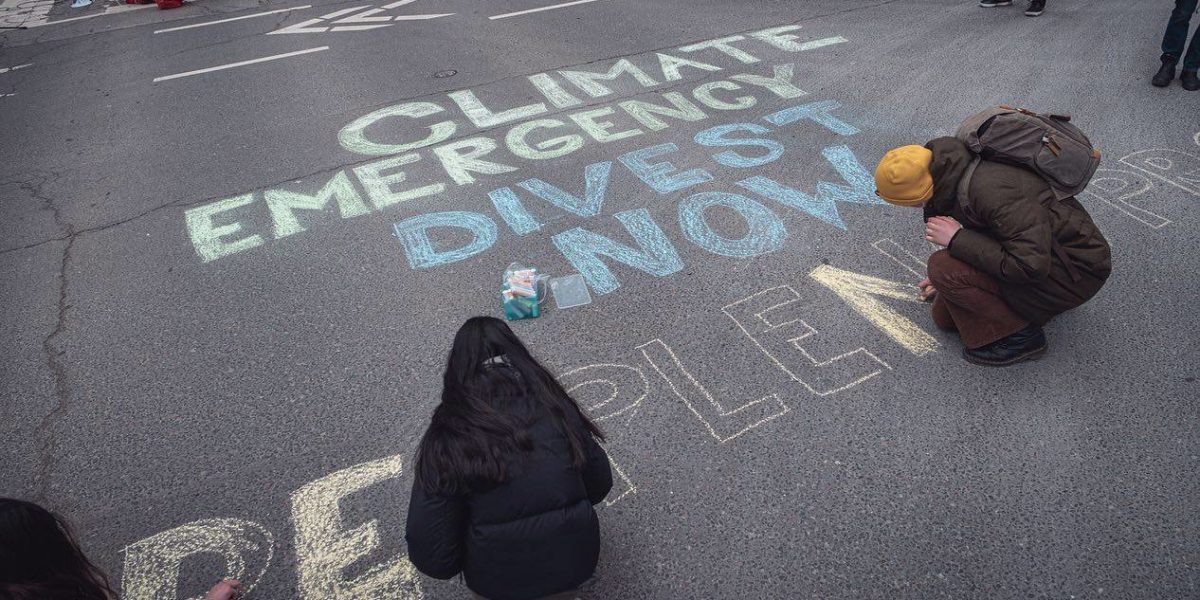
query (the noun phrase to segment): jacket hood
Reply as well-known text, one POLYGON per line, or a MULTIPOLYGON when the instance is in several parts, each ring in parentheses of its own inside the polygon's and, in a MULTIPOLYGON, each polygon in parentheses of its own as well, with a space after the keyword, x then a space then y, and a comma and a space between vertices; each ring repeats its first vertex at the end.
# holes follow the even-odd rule
POLYGON ((964 173, 974 156, 964 143, 954 137, 941 137, 932 140, 925 145, 933 154, 930 170, 934 180, 934 189, 932 197, 926 204, 924 210, 926 219, 934 216, 951 214, 957 203, 957 188, 964 173))

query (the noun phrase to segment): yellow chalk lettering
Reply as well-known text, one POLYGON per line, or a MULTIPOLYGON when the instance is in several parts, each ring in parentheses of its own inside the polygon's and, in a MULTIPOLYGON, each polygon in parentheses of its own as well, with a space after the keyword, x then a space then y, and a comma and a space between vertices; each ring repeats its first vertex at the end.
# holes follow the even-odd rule
POLYGON ((303 486, 292 495, 292 516, 296 532, 296 551, 298 559, 299 590, 302 600, 418 600, 423 597, 415 569, 403 554, 369 568, 365 574, 351 580, 345 579, 344 570, 380 548, 379 522, 372 520, 349 529, 343 521, 339 503, 342 498, 387 480, 398 478, 403 470, 401 456, 397 455, 354 466, 331 474, 303 486))
MULTIPOLYGON (((199 554, 216 554, 223 560, 227 568, 222 576, 239 580, 245 593, 252 590, 270 565, 274 544, 273 536, 262 526, 254 522, 235 519, 205 519, 162 532, 126 547, 122 581, 122 597, 128 600, 176 600, 178 596, 178 585, 180 566, 185 559, 199 554)), ((200 595, 189 600, 200 600, 200 595)))
POLYGON ((860 274, 827 265, 820 265, 810 271, 809 276, 835 293, 855 311, 906 349, 918 356, 936 351, 939 346, 937 340, 909 319, 880 301, 880 297, 912 302, 921 303, 915 286, 860 274))

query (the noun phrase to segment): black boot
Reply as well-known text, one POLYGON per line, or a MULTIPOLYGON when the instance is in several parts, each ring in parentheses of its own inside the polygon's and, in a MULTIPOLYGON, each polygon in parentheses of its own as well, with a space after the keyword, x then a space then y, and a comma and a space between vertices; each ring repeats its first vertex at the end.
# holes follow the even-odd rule
POLYGON ((1175 75, 1176 62, 1172 61, 1163 60, 1162 65, 1158 72, 1152 77, 1152 85, 1159 87, 1167 87, 1175 75))
POLYGON ((1200 78, 1197 70, 1188 70, 1186 69, 1181 72, 1181 80, 1182 86, 1185 90, 1194 91, 1200 90, 1200 78))
POLYGON ((1034 359, 1044 353, 1048 348, 1045 336, 1041 328, 1035 325, 1030 325, 1025 328, 1000 340, 976 349, 963 349, 963 359, 975 364, 989 366, 1005 366, 1026 360, 1034 359))

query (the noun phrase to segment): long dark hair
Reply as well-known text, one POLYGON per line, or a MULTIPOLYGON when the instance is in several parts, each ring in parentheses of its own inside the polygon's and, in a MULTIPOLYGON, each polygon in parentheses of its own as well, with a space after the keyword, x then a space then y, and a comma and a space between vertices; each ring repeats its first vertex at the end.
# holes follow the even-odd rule
POLYGON ((538 413, 549 415, 568 440, 574 465, 580 469, 585 461, 585 434, 604 441, 603 432, 582 411, 554 376, 537 361, 504 321, 490 317, 475 317, 466 321, 456 334, 444 374, 441 400, 420 443, 416 459, 416 482, 429 493, 452 494, 466 492, 472 485, 501 483, 506 480, 511 461, 534 448, 528 430, 531 420, 520 416, 520 411, 511 410, 511 402, 532 402, 538 413))
POLYGON ((83 554, 65 522, 55 514, 33 503, 9 498, 0 498, 0 596, 13 599, 66 600, 115 600, 117 596, 103 572, 83 554))

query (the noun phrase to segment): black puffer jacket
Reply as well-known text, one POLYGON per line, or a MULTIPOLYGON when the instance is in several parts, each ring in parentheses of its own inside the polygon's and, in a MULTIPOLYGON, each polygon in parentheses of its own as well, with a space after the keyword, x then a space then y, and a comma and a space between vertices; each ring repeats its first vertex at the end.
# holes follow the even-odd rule
MULTIPOLYGON (((529 430, 535 449, 522 460, 512 461, 509 479, 501 485, 455 497, 431 495, 414 485, 407 520, 406 536, 410 561, 424 574, 440 579, 449 579, 461 572, 470 590, 492 600, 525 600, 574 589, 592 576, 598 560, 600 541, 598 520, 592 506, 603 500, 613 485, 608 457, 575 414, 569 416, 585 443, 587 459, 583 469, 574 468, 569 442, 547 414, 536 420, 529 430)), ((522 412, 537 410, 529 405, 513 408, 522 412)))

